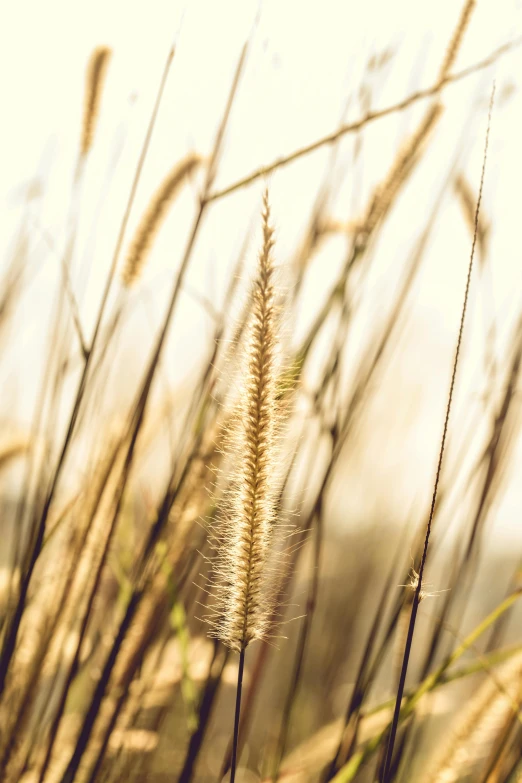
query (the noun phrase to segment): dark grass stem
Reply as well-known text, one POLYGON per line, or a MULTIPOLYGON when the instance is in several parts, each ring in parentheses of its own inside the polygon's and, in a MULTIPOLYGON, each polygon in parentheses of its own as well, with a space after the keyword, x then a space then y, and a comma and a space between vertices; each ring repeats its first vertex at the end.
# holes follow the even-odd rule
POLYGON ((459 329, 444 423, 430 511, 427 524, 422 556, 419 568, 418 581, 414 595, 404 654, 402 664, 397 695, 390 732, 383 775, 383 783, 391 783, 392 777, 391 773, 393 753, 411 650, 422 585, 423 574, 426 562, 432 523, 434 515, 447 435, 452 402, 461 347, 469 294, 478 230, 480 209, 482 197, 486 165, 495 88, 493 83, 490 101, 480 183, 475 215, 474 231, 459 329))
POLYGON ((233 737, 232 752, 231 766, 230 783, 234 783, 236 775, 238 741, 239 733, 241 702, 245 655, 245 649, 243 648, 239 655, 239 661, 238 676, 236 694, 236 700, 233 737))

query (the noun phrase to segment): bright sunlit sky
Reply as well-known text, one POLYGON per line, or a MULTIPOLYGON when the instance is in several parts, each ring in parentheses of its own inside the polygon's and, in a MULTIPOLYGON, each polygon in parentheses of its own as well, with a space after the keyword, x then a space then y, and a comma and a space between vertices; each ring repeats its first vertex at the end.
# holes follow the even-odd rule
MULTIPOLYGON (((42 252, 38 231, 45 230, 62 249, 81 125, 86 64, 94 47, 107 44, 112 50, 95 143, 88 163, 73 276, 85 330, 89 334, 163 68, 171 45, 176 41, 176 52, 127 233, 127 242, 151 195, 167 171, 190 150, 209 153, 240 52, 259 8, 257 0, 148 0, 20 0, 5 6, 0 34, 0 84, 3 103, 0 154, 0 250, 6 259, 23 214, 28 189, 41 194, 30 203, 35 229, 35 262, 19 316, 16 344, 2 356, 3 419, 8 411, 24 428, 35 400, 39 358, 44 348, 49 311, 58 278, 58 256, 42 252)), ((309 0, 264 0, 236 101, 216 184, 220 187, 334 130, 343 116, 353 121, 362 115, 360 88, 365 79, 371 90, 370 105, 374 110, 393 104, 411 92, 432 85, 462 4, 456 0, 441 0, 433 6, 416 0, 309 0), (380 71, 367 76, 369 58, 387 51, 392 55, 380 71)), ((429 152, 378 241, 389 250, 377 253, 369 282, 377 303, 397 284, 396 266, 403 262, 421 230, 454 159, 476 190, 479 182, 489 97, 494 77, 497 83, 483 210, 494 227, 490 239, 491 278, 477 278, 472 295, 466 358, 459 378, 461 411, 480 396, 486 309, 492 306, 498 322, 498 362, 522 303, 522 259, 520 250, 522 101, 520 93, 522 50, 519 46, 490 67, 444 91, 445 112, 429 152)), ((388 438, 401 438, 401 426, 412 429, 399 455, 393 448, 376 468, 388 503, 400 507, 406 493, 420 497, 430 484, 470 247, 470 237, 455 201, 445 200, 418 287, 409 357, 401 361, 395 377, 387 375, 394 392, 394 416, 389 415, 390 396, 374 407, 372 427, 388 426, 388 438)), ((189 291, 196 291, 219 305, 248 224, 259 214, 261 181, 218 202, 210 211, 191 266, 169 348, 167 373, 174 384, 191 370, 210 332, 208 320, 189 291)), ((362 161, 353 166, 353 135, 339 146, 343 180, 333 217, 342 221, 358 219, 374 186, 390 166, 400 142, 422 116, 424 102, 408 112, 375 122, 364 135, 362 161)), ((158 237, 135 297, 140 321, 134 328, 136 360, 142 363, 160 320, 193 211, 197 178, 176 204, 158 237)), ((292 259, 331 153, 325 148, 270 177, 279 263, 292 259)), ((454 70, 467 67, 522 34, 521 0, 479 0, 454 70)), ((298 333, 320 303, 343 257, 335 240, 313 262, 298 333)), ((500 529, 515 532, 522 510, 522 490, 515 486, 507 494, 498 515, 500 529)), ((361 460, 368 470, 366 482, 375 481, 374 449, 361 460)), ((360 329, 375 317, 377 305, 361 316, 360 329)), ((522 468, 522 454, 514 464, 522 468)))

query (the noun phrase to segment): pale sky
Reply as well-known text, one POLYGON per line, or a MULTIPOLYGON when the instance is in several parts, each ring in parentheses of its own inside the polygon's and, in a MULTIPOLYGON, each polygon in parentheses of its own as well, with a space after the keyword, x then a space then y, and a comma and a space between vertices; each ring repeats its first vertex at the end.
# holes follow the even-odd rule
MULTIPOLYGON (((82 116, 85 68, 93 48, 105 44, 113 49, 95 143, 88 163, 74 277, 83 322, 88 335, 168 50, 176 40, 176 53, 129 225, 127 243, 152 193, 168 170, 190 150, 209 153, 242 44, 251 29, 258 7, 257 0, 138 1, 134 0, 21 0, 6 7, 0 32, 0 85, 3 104, 0 153, 0 251, 5 258, 22 215, 24 189, 38 177, 44 197, 38 201, 38 221, 62 248, 82 116)), ((252 170, 335 130, 348 97, 347 119, 361 117, 360 90, 370 58, 389 50, 393 57, 371 80, 371 108, 382 108, 433 82, 461 5, 454 0, 443 0, 429 7, 418 0, 320 0, 264 0, 232 118, 216 185, 224 186, 252 170)), ((426 158, 382 231, 368 283, 368 308, 363 307, 354 333, 362 335, 398 279, 396 272, 418 236, 458 149, 460 167, 476 189, 479 181, 488 103, 493 79, 497 82, 483 209, 493 226, 490 242, 491 279, 475 281, 456 411, 467 409, 483 387, 484 309, 492 305, 498 328, 498 361, 522 304, 522 252, 520 246, 520 203, 522 116, 522 46, 500 59, 496 65, 444 91, 445 112, 426 158)), ((444 202, 416 291, 413 329, 406 342, 412 354, 389 380, 392 395, 376 402, 373 426, 390 426, 390 437, 400 437, 400 425, 412 428, 399 461, 393 448, 379 466, 383 494, 397 510, 418 479, 418 496, 431 484, 435 445, 438 439, 471 239, 454 198, 444 202), (396 431, 389 415, 390 399, 394 399, 396 431)), ((1 380, 9 410, 23 427, 29 420, 51 301, 58 277, 58 257, 40 252, 17 322, 16 344, 2 356, 1 380)), ((219 304, 246 228, 259 211, 261 181, 217 203, 210 211, 187 277, 190 287, 219 304)), ((135 297, 137 316, 128 350, 142 363, 161 317, 192 212, 197 181, 182 195, 160 232, 135 297)), ((356 220, 376 183, 391 164, 398 145, 422 115, 422 107, 376 122, 365 132, 363 164, 351 165, 355 136, 346 137, 339 151, 345 174, 334 216, 341 220, 356 220)), ((283 265, 292 258, 329 158, 326 148, 270 177, 278 261, 283 265)), ((455 68, 465 68, 522 34, 521 0, 479 0, 455 68)), ((173 325, 166 370, 174 385, 193 368, 209 334, 209 320, 188 294, 173 325)), ((343 254, 334 240, 313 263, 298 332, 329 289, 343 254)), ((499 529, 516 532, 522 509, 522 489, 512 481, 499 517, 499 529)), ((368 445, 368 473, 361 485, 371 487, 374 450, 368 445)), ((257 248, 249 247, 250 262, 257 248)), ((516 464, 522 468, 522 449, 516 464)))

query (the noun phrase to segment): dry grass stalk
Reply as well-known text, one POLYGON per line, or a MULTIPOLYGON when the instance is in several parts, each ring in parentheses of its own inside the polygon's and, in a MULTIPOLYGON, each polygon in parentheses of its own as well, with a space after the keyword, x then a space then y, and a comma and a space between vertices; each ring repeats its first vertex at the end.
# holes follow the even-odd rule
POLYGON ((147 209, 140 222, 130 247, 122 274, 122 282, 125 287, 129 287, 136 283, 140 276, 153 241, 163 221, 169 206, 177 194, 186 177, 191 174, 201 161, 200 156, 195 153, 191 153, 180 162, 166 177, 154 195, 147 209))
MULTIPOLYGON (((202 445, 200 453, 192 460, 187 479, 181 486, 169 515, 169 522, 160 546, 151 556, 146 572, 142 579, 135 583, 127 599, 130 604, 137 593, 143 593, 143 599, 139 604, 123 642, 113 641, 114 662, 109 668, 109 682, 106 692, 100 696, 100 704, 92 737, 88 740, 82 765, 96 776, 101 767, 114 733, 123 731, 139 707, 139 699, 133 698, 127 701, 139 671, 141 663, 154 648, 166 624, 170 609, 171 595, 167 573, 172 574, 175 583, 181 562, 195 545, 191 541, 197 521, 206 511, 208 504, 208 496, 204 489, 207 469, 213 457, 215 428, 211 425, 202 445), (115 693, 119 694, 118 699, 113 698, 115 693)), ((53 759, 52 769, 56 767, 58 744, 53 759)))
MULTIPOLYGON (((69 515, 67 526, 57 531, 47 545, 51 552, 49 559, 40 562, 29 605, 25 611, 13 668, 17 676, 10 679, 6 688, 6 715, 0 710, 0 720, 4 727, 0 743, 0 769, 6 781, 18 781, 25 755, 29 752, 37 724, 42 738, 47 737, 48 721, 41 720, 48 706, 41 692, 50 697, 58 676, 71 664, 76 644, 81 642, 78 629, 79 622, 89 591, 105 528, 105 516, 101 513, 96 520, 99 498, 107 479, 105 475, 105 463, 109 464, 110 447, 93 471, 88 483, 89 489, 82 497, 82 507, 69 515), (64 565, 56 570, 56 561, 64 565)), ((107 623, 107 613, 102 620, 107 623)), ((91 627, 91 635, 97 630, 91 627)))
POLYGON ((211 619, 212 633, 231 649, 241 652, 255 639, 267 638, 274 601, 271 586, 273 570, 270 565, 274 529, 277 488, 274 478, 280 410, 278 405, 276 383, 277 323, 273 283, 274 267, 272 259, 273 231, 270 225, 268 199, 265 193, 263 217, 263 248, 259 257, 257 278, 254 286, 246 352, 246 366, 243 389, 236 421, 232 426, 231 440, 235 451, 235 461, 230 502, 224 523, 224 532, 220 534, 218 556, 213 566, 214 578, 213 591, 217 602, 211 619))
POLYGON ((92 147, 95 132, 102 92, 108 65, 112 52, 108 47, 98 47, 93 52, 90 59, 88 67, 81 141, 81 153, 84 158, 92 147))

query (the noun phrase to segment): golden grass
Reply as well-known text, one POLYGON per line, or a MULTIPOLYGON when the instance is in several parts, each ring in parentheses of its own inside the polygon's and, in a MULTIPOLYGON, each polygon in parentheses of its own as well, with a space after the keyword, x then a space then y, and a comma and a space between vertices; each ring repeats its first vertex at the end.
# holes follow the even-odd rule
MULTIPOLYGON (((393 564, 373 617, 369 608, 389 557, 389 541, 371 552, 366 530, 342 541, 341 566, 329 558, 331 479, 345 481, 340 455, 354 449, 364 410, 383 377, 380 360, 399 346, 395 330, 411 287, 400 286, 382 330, 378 317, 368 334, 359 334, 364 361, 352 365, 350 337, 360 302, 358 279, 349 275, 357 258, 362 283, 372 260, 371 245, 428 145, 442 112, 441 88, 485 67, 512 46, 507 44, 484 61, 451 76, 476 1, 465 1, 433 86, 350 123, 219 191, 213 190, 247 50, 245 44, 206 171, 192 227, 179 227, 188 236, 166 312, 127 411, 118 411, 118 439, 110 443, 106 408, 115 403, 105 378, 124 330, 101 329, 142 169, 175 49, 170 51, 118 237, 91 342, 83 338, 80 307, 74 314, 83 354, 70 357, 70 319, 57 315, 31 442, 50 444, 43 457, 31 448, 13 519, 14 543, 0 568, 8 589, 2 597, 0 673, 0 778, 8 783, 87 783, 170 779, 179 783, 217 780, 228 772, 260 781, 270 768, 282 780, 341 781, 376 779, 393 715, 393 645, 403 648, 411 606, 430 595, 421 573, 393 564), (262 213, 263 239, 255 278, 236 330, 229 317, 235 286, 222 302, 204 299, 214 327, 207 359, 186 397, 177 390, 163 407, 159 379, 178 300, 205 216, 215 200, 350 133, 423 99, 433 99, 387 168, 360 214, 335 217, 338 205, 332 166, 293 274, 294 294, 280 299, 298 314, 314 254, 327 234, 342 232, 349 249, 332 291, 288 363, 282 367, 272 221, 266 192, 262 213), (274 638, 274 623, 293 613, 294 600, 305 621, 290 624, 285 654, 271 661, 272 645, 250 643, 274 638), (299 543, 290 550, 284 547, 280 509, 302 504, 299 543), (63 442, 56 433, 66 407, 64 374, 84 363, 63 442), (234 737, 223 720, 237 676, 234 737), (213 639, 199 645, 201 602, 213 639), (288 443, 283 442, 282 429, 293 405, 297 412, 288 443), (148 460, 162 457, 156 483, 147 481, 148 460), (213 468, 219 475, 215 493, 208 496, 208 476, 213 468), (209 592, 196 584, 202 556, 209 592), (313 543, 312 558, 301 560, 301 542, 313 543), (390 588, 408 580, 406 597, 390 588), (238 403, 227 405, 237 385, 238 403), (320 352, 321 368, 312 365, 320 352)), ((445 670, 472 646, 466 643, 434 670, 443 623, 427 625, 426 645, 436 652, 423 671, 425 649, 417 652, 415 671, 423 670, 397 700, 397 726, 401 732, 393 762, 403 763, 412 745, 409 732, 438 710, 428 691, 478 670, 477 659, 489 661, 490 680, 452 727, 449 744, 430 770, 430 783, 470 778, 478 761, 484 774, 504 763, 508 755, 489 747, 518 751, 507 719, 519 715, 515 685, 520 674, 519 657, 495 679, 491 669, 502 661, 500 613, 483 625, 496 635, 489 652, 458 670, 445 670)), ((192 152, 165 177, 142 216, 121 268, 124 288, 137 284, 171 204, 204 160, 192 152)), ((110 50, 102 47, 93 52, 88 69, 78 172, 84 173, 95 137, 110 50)), ((450 172, 469 227, 486 254, 474 197, 465 179, 450 172)), ((7 444, 0 452, 0 470, 27 450, 20 444, 7 444)), ((62 280, 62 302, 75 302, 74 280, 62 280)), ((451 595, 461 593, 466 580, 454 580, 451 595)), ((505 449, 495 462, 507 462, 505 449)))

